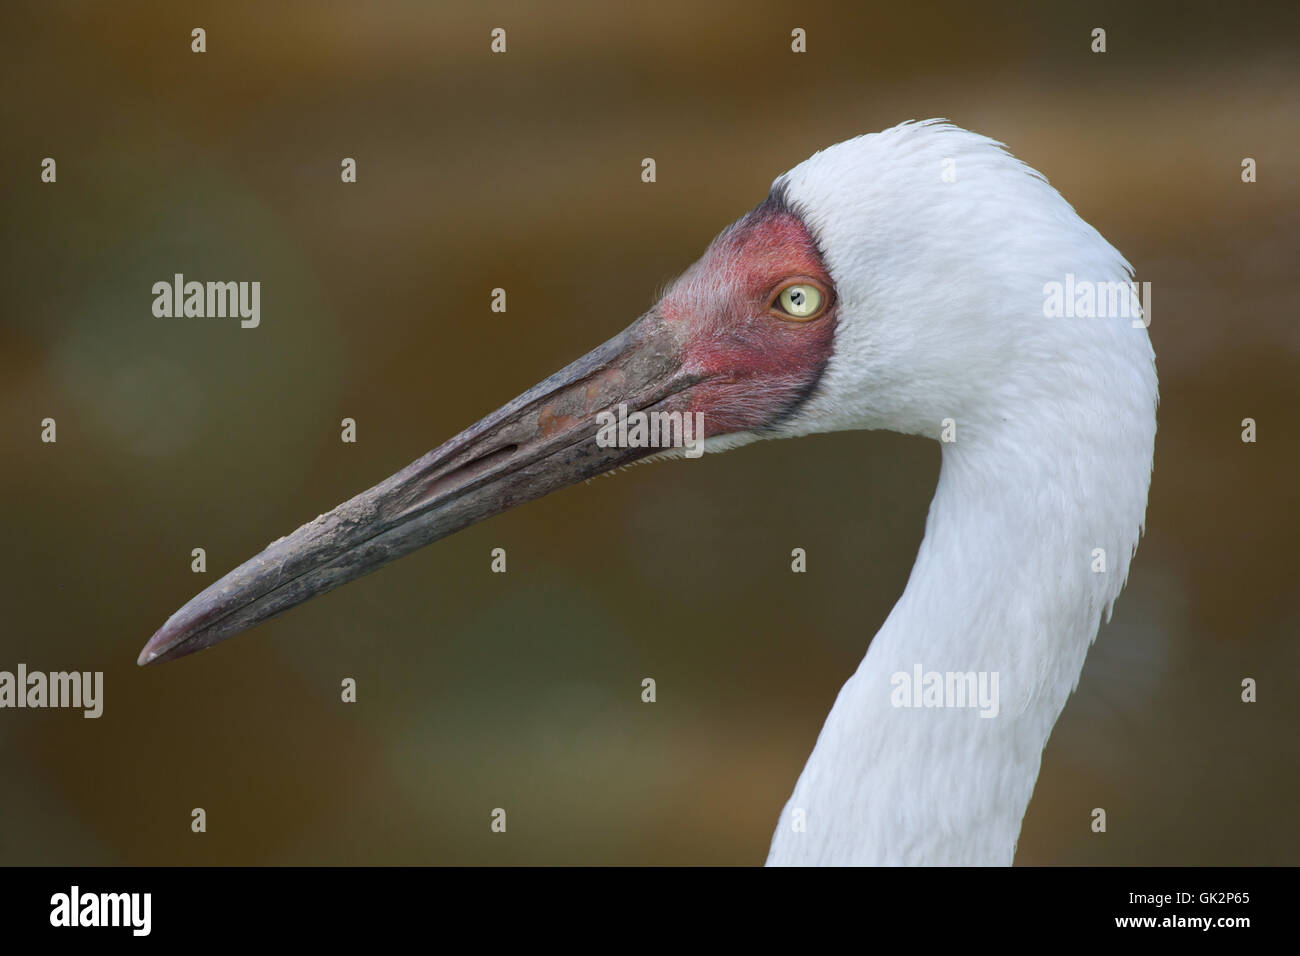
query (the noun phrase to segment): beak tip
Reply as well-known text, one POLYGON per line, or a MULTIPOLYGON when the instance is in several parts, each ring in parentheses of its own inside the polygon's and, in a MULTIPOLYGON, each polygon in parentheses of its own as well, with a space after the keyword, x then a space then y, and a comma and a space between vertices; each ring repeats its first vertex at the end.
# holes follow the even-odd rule
POLYGON ((141 650, 137 658, 137 666, 144 667, 158 661, 162 654, 162 648, 158 640, 158 635, 154 635, 141 650))
POLYGON ((171 616, 150 638, 139 653, 136 663, 141 667, 168 662, 201 649, 215 642, 211 637, 211 617, 213 613, 212 603, 206 590, 193 599, 171 616))
POLYGON ((174 628, 170 622, 153 635, 141 650, 137 658, 137 666, 143 667, 171 660, 178 656, 182 656, 186 652, 176 653, 186 642, 180 639, 183 633, 174 628))

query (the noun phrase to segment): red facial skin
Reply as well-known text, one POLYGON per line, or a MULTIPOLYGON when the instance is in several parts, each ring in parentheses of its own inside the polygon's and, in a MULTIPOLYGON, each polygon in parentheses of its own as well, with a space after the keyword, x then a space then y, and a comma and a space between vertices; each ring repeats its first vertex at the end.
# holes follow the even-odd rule
POLYGON ((690 412, 703 412, 706 437, 772 426, 793 412, 814 389, 831 355, 837 308, 834 286, 815 242, 800 217, 771 198, 717 238, 701 259, 675 283, 659 304, 660 313, 670 325, 680 324, 684 371, 700 374, 704 381, 690 391, 690 412), (781 317, 779 307, 771 305, 777 289, 800 277, 816 279, 824 291, 823 311, 814 319, 803 321, 781 317))

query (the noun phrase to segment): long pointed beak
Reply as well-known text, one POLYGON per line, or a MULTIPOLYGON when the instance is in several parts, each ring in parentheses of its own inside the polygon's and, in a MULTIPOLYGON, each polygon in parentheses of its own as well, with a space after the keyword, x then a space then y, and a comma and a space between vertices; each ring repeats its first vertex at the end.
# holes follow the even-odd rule
POLYGON ((660 451, 655 448, 601 447, 596 440, 596 414, 625 402, 629 410, 686 410, 689 390, 700 379, 682 370, 681 347, 673 330, 654 309, 623 332, 389 478, 279 540, 205 589, 174 614, 150 639, 137 658, 140 665, 172 660, 212 645, 433 542, 502 511, 660 451))

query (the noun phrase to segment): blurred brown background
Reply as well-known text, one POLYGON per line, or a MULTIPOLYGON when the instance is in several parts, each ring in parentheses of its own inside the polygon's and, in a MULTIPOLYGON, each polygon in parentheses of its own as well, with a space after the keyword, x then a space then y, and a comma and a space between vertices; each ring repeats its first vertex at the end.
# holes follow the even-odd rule
POLYGON ((1151 281, 1162 403, 1148 529, 1129 583, 1050 742, 1020 841, 1018 863, 1300 863, 1296 441, 1300 71, 1296 5, 839 4, 747 3, 6 4, 0 27, 1 228, 0 247, 0 668, 104 670, 106 712, 0 710, 0 863, 758 863, 827 711, 907 580, 938 471, 939 448, 925 440, 865 432, 763 444, 697 463, 653 465, 568 490, 453 537, 200 656, 142 671, 133 660, 150 633, 194 592, 280 535, 382 478, 628 324, 722 227, 762 199, 773 177, 824 145, 912 118, 942 116, 1003 141, 1050 180, 1151 281), (262 324, 152 317, 150 285, 173 275, 262 281, 262 324), (789 573, 791 547, 809 550, 810 573, 789 573), (342 677, 359 680, 359 704, 338 702, 342 677), (508 549, 509 574, 489 574, 489 551, 508 549), (507 28, 508 54, 489 54, 489 30, 507 28), (491 808, 508 809, 508 835, 489 833, 491 808), (338 182, 342 157, 358 159, 359 183, 338 182), (1258 704, 1238 701, 1243 676, 1259 680, 1258 704), (1092 27, 1107 28, 1109 53, 1088 52, 1092 27), (639 702, 641 677, 657 678, 659 702, 639 702), (338 441, 342 417, 358 420, 358 444, 338 441), (508 289, 509 312, 489 312, 490 289, 508 289), (1108 808, 1109 833, 1088 831, 1095 806, 1108 808), (58 184, 38 181, 43 157, 57 158, 58 184), (788 51, 794 26, 808 30, 808 54, 788 51), (38 440, 43 417, 58 419, 57 445, 38 440), (194 806, 208 810, 208 834, 189 832, 194 806), (658 160, 658 183, 640 183, 643 156, 658 160), (208 53, 190 53, 192 27, 207 29, 208 53), (1245 416, 1260 423, 1257 445, 1239 441, 1245 416), (1258 160, 1258 184, 1239 181, 1245 156, 1258 160), (209 574, 189 571, 196 546, 207 548, 209 574))

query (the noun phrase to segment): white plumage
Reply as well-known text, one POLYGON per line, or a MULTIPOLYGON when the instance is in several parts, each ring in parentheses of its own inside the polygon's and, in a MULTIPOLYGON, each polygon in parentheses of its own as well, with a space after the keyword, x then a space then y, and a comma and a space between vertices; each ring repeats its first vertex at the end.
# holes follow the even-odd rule
POLYGON ((1129 263, 1042 178, 990 139, 932 120, 850 140, 818 153, 778 179, 819 242, 842 303, 834 350, 820 390, 782 434, 876 427, 939 438, 945 418, 953 421, 956 441, 942 444, 943 464, 921 547, 905 591, 839 695, 775 831, 768 864, 1010 864, 1050 731, 1078 680, 1087 651, 1125 580, 1144 520, 1156 425, 1157 379, 1147 328, 1126 318, 1045 318, 1045 285, 1073 275, 1080 281, 1129 283, 1129 263), (973 709, 893 707, 891 675, 926 671, 997 672, 1002 701, 999 716, 985 720, 973 709), (1096 549, 1103 549, 1106 571, 1097 572, 1096 549))

